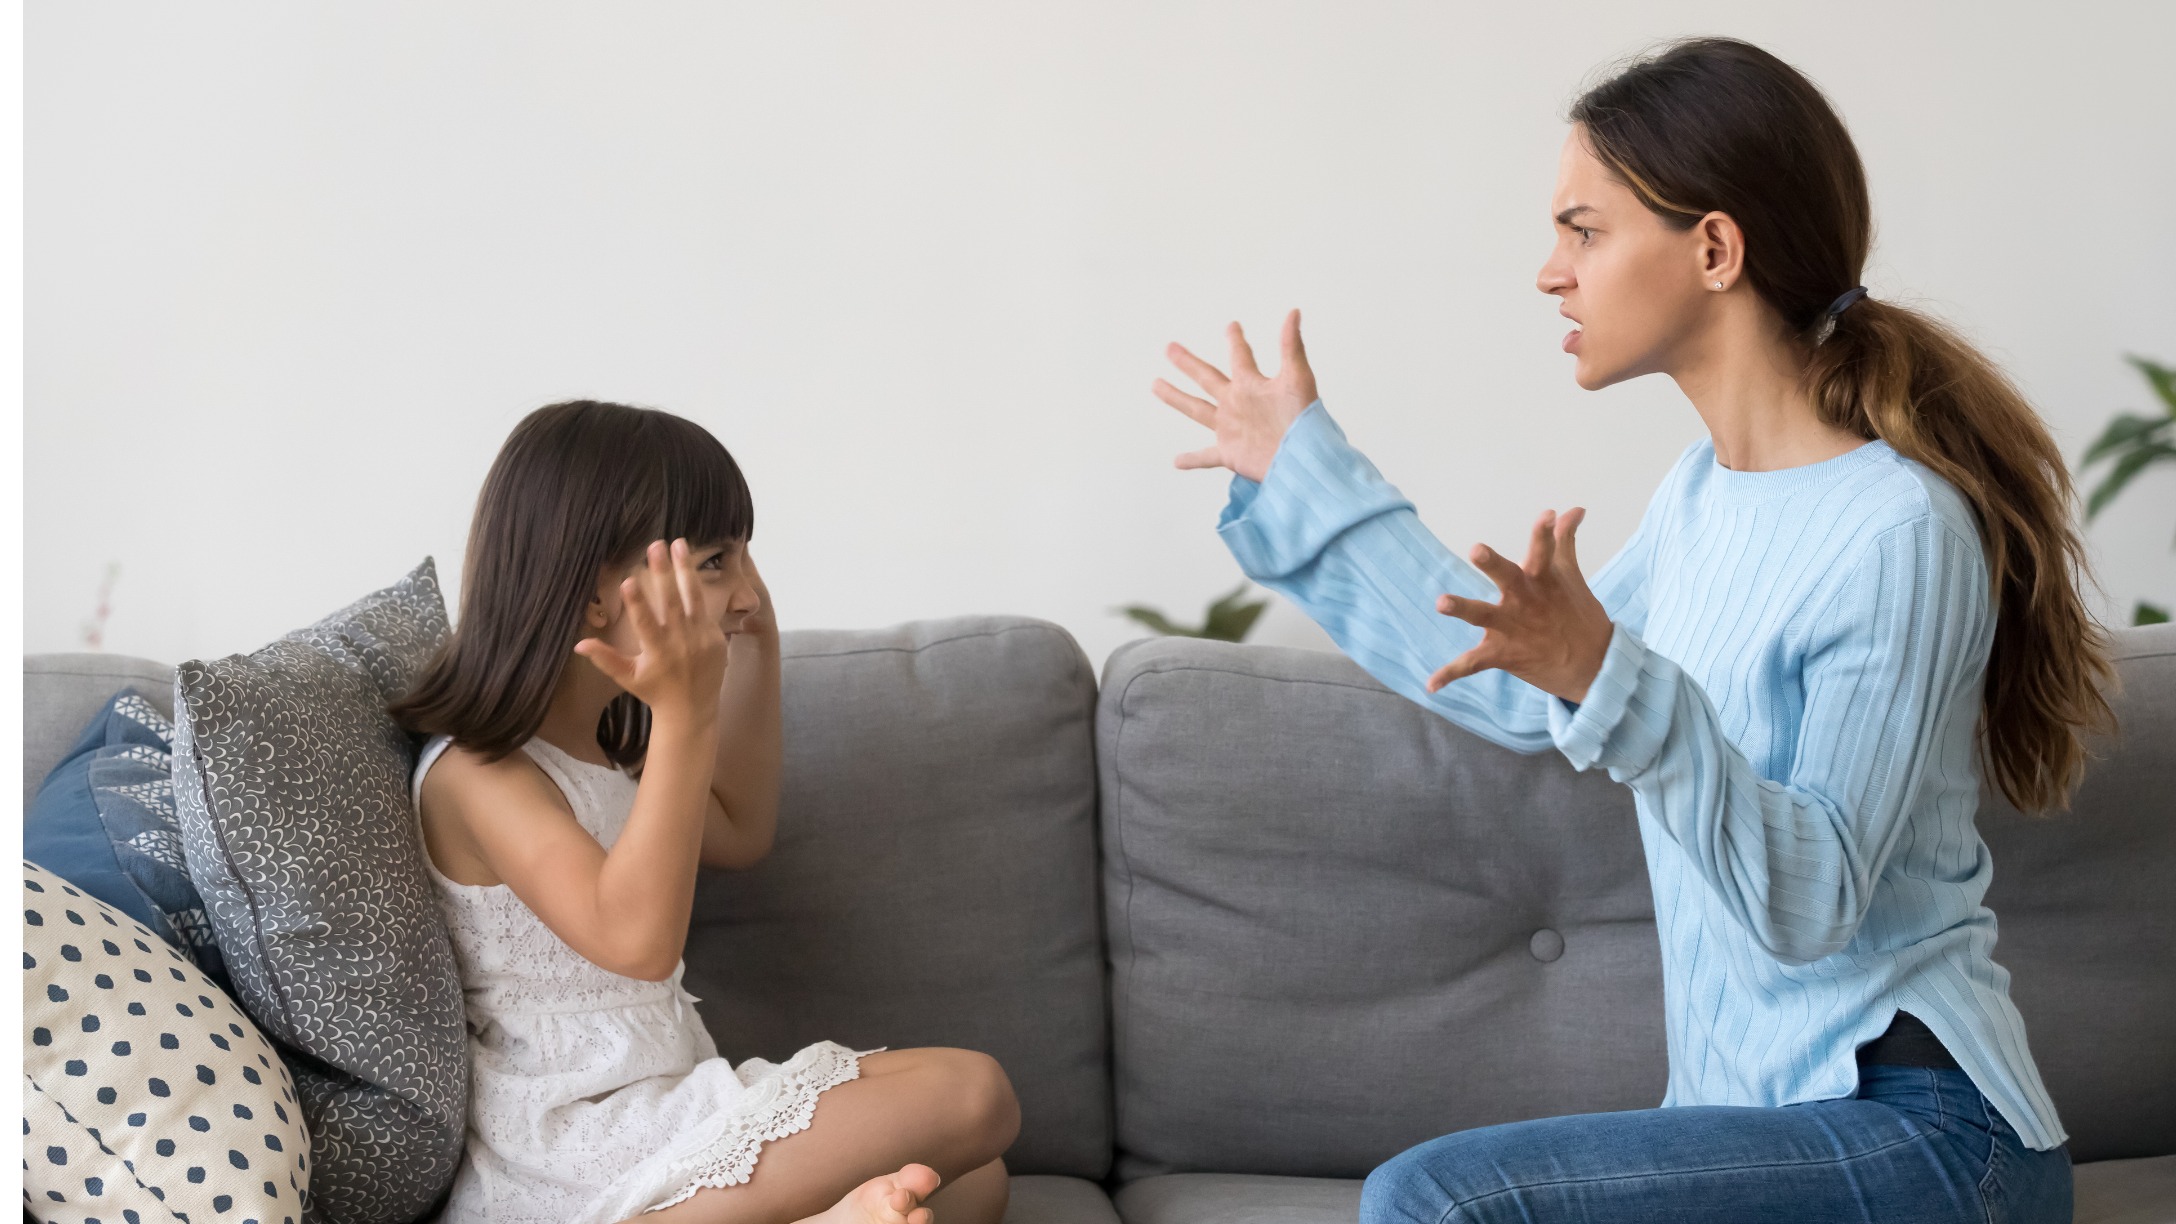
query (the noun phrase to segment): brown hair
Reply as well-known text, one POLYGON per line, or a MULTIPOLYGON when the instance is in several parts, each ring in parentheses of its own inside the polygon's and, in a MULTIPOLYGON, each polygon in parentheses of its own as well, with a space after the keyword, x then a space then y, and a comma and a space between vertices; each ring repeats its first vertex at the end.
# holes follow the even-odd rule
POLYGON ((1831 318, 1830 304, 1860 283, 1873 231, 1863 164, 1844 125, 1814 83, 1776 57, 1741 40, 1705 38, 1677 42, 1636 61, 1578 98, 1569 114, 1593 153, 1666 223, 1687 230, 1710 211, 1728 214, 1745 233, 1745 277, 1805 349, 1805 385, 1825 422, 1880 441, 1954 485, 1976 512, 1997 615, 1980 719, 1981 758, 2010 803, 2028 813, 2066 806, 2087 758, 2082 732, 2114 725, 2102 688, 2112 677, 2106 634, 2089 616, 2079 590, 2086 559, 2071 515, 2074 493, 2061 453, 2036 413, 2004 373, 1949 328, 1916 310, 1867 298, 1831 318))
MULTIPOLYGON (((468 540, 457 628, 411 690, 389 707, 396 720, 413 732, 444 735, 491 761, 505 757, 536 733, 581 631, 581 618, 605 567, 633 563, 652 540, 685 537, 696 544, 748 539, 753 533, 753 502, 741 471, 725 448, 702 426, 665 412, 596 401, 571 401, 538 408, 516 426, 495 459, 479 496, 468 540)), ((637 698, 622 693, 601 717, 597 738, 609 758, 624 768, 638 769, 648 742, 648 710, 637 698)))

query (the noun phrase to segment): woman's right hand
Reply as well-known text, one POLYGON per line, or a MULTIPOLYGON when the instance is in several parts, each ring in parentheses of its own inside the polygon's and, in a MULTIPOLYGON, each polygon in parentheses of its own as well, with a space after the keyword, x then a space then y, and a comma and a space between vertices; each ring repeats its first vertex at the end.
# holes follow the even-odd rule
POLYGON ((714 722, 727 664, 727 641, 718 617, 708 609, 706 593, 684 538, 668 546, 661 539, 649 545, 644 565, 621 582, 621 616, 631 628, 637 647, 631 654, 600 637, 584 637, 573 648, 614 682, 646 703, 654 714, 704 727, 714 722))
POLYGON ((1213 402, 1183 392, 1162 379, 1155 380, 1151 391, 1160 399, 1215 432, 1216 444, 1178 456, 1175 465, 1182 469, 1224 467, 1258 483, 1265 478, 1286 430, 1318 396, 1301 339, 1299 311, 1295 309, 1284 320, 1281 344, 1281 367, 1275 378, 1263 375, 1237 321, 1229 324, 1232 374, 1228 376, 1175 342, 1166 349, 1172 362, 1213 398, 1213 402))

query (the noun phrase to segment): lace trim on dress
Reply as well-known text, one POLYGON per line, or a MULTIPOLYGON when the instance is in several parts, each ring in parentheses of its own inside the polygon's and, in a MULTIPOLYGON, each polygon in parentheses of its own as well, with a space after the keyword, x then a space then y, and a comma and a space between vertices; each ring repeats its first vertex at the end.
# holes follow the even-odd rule
POLYGON ((692 1158, 691 1180, 669 1198, 644 1209, 645 1214, 679 1204, 704 1188, 724 1188, 744 1184, 751 1179, 762 1145, 802 1131, 809 1126, 821 1092, 859 1077, 859 1055, 842 1047, 829 1046, 824 1057, 797 1072, 788 1073, 771 1108, 758 1116, 735 1118, 708 1151, 692 1158))

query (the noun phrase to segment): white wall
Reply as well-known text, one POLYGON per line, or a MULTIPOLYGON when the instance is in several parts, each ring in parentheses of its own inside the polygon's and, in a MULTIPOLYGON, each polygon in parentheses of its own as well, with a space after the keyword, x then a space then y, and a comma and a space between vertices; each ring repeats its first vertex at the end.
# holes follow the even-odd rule
MULTIPOLYGON (((789 625, 863 626, 963 612, 1022 612, 1063 622, 1099 660, 1132 632, 1107 609, 1136 599, 1192 611, 1238 578, 1212 530, 1224 482, 1167 466, 1196 430, 1145 393, 1168 338, 1213 348, 1228 317, 1269 330, 1284 306, 1302 305, 1326 398, 1455 548, 1481 538, 1515 548, 1541 506, 1587 503, 1591 562, 1619 544, 1698 417, 1656 380, 1591 396, 1572 386, 1553 302, 1533 291, 1564 107, 1593 68, 1657 38, 1706 31, 1754 38, 1810 72, 1838 101, 1868 161, 1881 231, 1872 288, 1936 306, 2009 364, 2075 456, 2115 410, 2148 406, 2122 352, 2176 357, 2176 126, 2168 80, 2171 6, 1822 3, 821 5, 129 4, 34 0, 27 14, 26 648, 74 649, 108 563, 121 566, 106 648, 170 659, 249 649, 434 555, 454 579, 479 478, 512 422, 549 399, 595 395, 666 407, 709 425, 749 470, 759 503, 758 551, 789 625)), ((2176 471, 2138 484, 2093 532, 2112 603, 2176 598, 2176 471)), ((1290 608, 1276 609, 1264 640, 1320 641, 1290 608)))

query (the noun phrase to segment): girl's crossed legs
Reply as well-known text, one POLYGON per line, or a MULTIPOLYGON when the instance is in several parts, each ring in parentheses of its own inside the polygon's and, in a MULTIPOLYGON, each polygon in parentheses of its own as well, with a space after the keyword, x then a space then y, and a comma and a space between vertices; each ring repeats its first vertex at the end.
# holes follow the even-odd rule
MULTIPOLYGON (((808 1128, 764 1146, 750 1181, 740 1186, 702 1189, 675 1206, 636 1217, 633 1224, 789 1224, 840 1208, 859 1219, 846 1197, 873 1180, 901 1175, 909 1164, 927 1165, 943 1183, 932 1197, 922 1181, 926 1176, 906 1172, 898 1182, 949 1224, 1000 1224, 1010 1187, 1000 1155, 1011 1145, 1019 1126, 1019 1108, 1008 1078, 993 1058, 970 1050, 919 1048, 875 1053, 861 1059, 859 1077, 823 1092, 808 1128)), ((889 1184, 854 1196, 874 1207, 893 1194, 889 1184)))
POLYGON ((1685 1107, 1541 1119, 1456 1133, 1414 1147, 1375 1170, 1362 1192, 1361 1224, 1466 1224, 1478 1221, 1606 1220, 1623 1224, 1697 1224, 1762 1220, 2034 1223, 2071 1220, 2071 1172, 2066 1149, 2031 1151, 1960 1071, 1898 1066, 1867 1066, 1858 1097, 1777 1108, 1685 1107))

